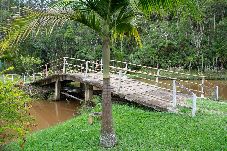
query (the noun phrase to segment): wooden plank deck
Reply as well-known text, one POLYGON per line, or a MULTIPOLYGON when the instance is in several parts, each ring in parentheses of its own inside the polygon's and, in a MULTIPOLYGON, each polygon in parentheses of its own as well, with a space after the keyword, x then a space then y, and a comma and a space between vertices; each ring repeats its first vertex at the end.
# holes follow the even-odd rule
MULTIPOLYGON (((119 75, 115 74, 111 74, 111 90, 113 95, 117 95, 122 98, 131 102, 134 102, 140 104, 144 106, 150 107, 156 110, 166 111, 170 111, 170 112, 174 111, 172 103, 172 97, 173 99, 172 91, 168 91, 160 88, 154 85, 149 84, 138 80, 129 78, 125 76, 121 77, 121 87, 119 91, 119 75)), ((86 78, 84 73, 76 73, 68 74, 70 73, 66 74, 58 74, 52 75, 48 77, 34 82, 34 84, 39 84, 44 85, 52 83, 56 81, 56 80, 65 81, 63 80, 76 81, 92 85, 101 89, 102 89, 103 83, 102 77, 102 73, 88 73, 86 78)), ((179 93, 177 93, 177 104, 181 106, 186 106, 186 100, 189 99, 188 97, 183 94, 179 93)))

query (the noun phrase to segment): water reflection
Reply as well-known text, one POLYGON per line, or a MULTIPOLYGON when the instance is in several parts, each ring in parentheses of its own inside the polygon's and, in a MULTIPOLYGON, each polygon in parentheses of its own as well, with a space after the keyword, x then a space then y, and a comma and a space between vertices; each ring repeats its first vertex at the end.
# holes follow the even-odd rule
POLYGON ((35 122, 36 126, 32 127, 32 131, 36 131, 42 129, 52 126, 60 122, 66 121, 67 120, 71 118, 78 112, 80 104, 79 101, 69 101, 71 102, 63 101, 54 102, 44 101, 35 101, 32 103, 32 107, 30 110, 30 114, 35 118, 35 122))

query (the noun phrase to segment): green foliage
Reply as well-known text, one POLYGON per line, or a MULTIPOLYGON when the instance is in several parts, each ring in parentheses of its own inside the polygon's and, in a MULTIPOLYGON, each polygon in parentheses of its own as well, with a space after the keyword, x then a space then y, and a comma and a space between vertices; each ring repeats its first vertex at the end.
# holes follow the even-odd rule
MULTIPOLYGON (((113 113, 118 140, 118 144, 113 148, 108 150, 226 150, 226 125, 227 119, 225 110, 225 115, 221 114, 208 114, 203 112, 199 112, 196 117, 192 118, 187 113, 175 114, 160 112, 156 112, 146 111, 137 107, 133 106, 114 104, 113 107, 113 113)), ((88 113, 87 113, 59 125, 34 133, 27 137, 27 141, 24 146, 24 151, 33 150, 51 150, 55 151, 62 150, 107 150, 99 146, 100 121, 96 118, 93 125, 88 125, 88 113)), ((10 143, 3 151, 21 151, 17 143, 10 143)), ((222 105, 226 106, 226 103, 218 103, 209 101, 209 104, 220 104, 218 105, 214 105, 215 110, 218 111, 222 105)))
POLYGON ((41 62, 40 58, 36 58, 28 55, 29 56, 21 56, 15 59, 14 60, 14 64, 15 62, 14 66, 16 66, 16 70, 20 72, 18 73, 32 72, 32 70, 33 70, 38 66, 42 63, 41 62))
MULTIPOLYGON (((215 71, 227 68, 226 63, 226 49, 227 40, 225 34, 227 29, 226 26, 226 11, 227 5, 225 0, 206 0, 198 1, 196 8, 192 8, 194 0, 189 2, 184 0, 172 1, 168 1, 164 0, 159 3, 156 1, 150 1, 152 3, 157 3, 146 8, 145 12, 152 12, 151 14, 147 14, 147 18, 137 17, 131 21, 132 11, 139 11, 132 6, 131 10, 122 16, 118 14, 121 9, 117 10, 118 6, 114 7, 117 11, 113 12, 116 16, 112 18, 110 27, 112 31, 110 34, 112 38, 112 51, 111 58, 115 59, 128 61, 156 67, 158 65, 162 68, 179 67, 190 70, 203 71, 215 71), (123 22, 121 28, 115 29, 115 21, 122 21, 125 15, 130 19, 130 23, 137 28, 143 44, 143 48, 136 47, 136 41, 134 37, 127 38, 128 32, 123 33, 121 32, 128 25, 123 22), (163 4, 164 10, 157 6, 163 4), (160 9, 159 12, 154 13, 155 9, 160 9), (173 6, 180 6, 177 10, 173 6), (167 11, 168 9, 169 13, 161 13, 167 11), (115 34, 118 30, 119 34, 115 34)), ((25 56, 29 55, 33 57, 38 58, 44 63, 50 62, 52 60, 66 56, 84 59, 93 60, 101 58, 102 40, 102 34, 104 29, 98 29, 98 25, 103 26, 105 23, 105 15, 102 19, 96 16, 100 15, 103 16, 102 12, 95 12, 99 6, 94 6, 92 1, 90 5, 85 7, 91 11, 87 14, 85 13, 80 16, 78 21, 88 26, 85 28, 80 24, 74 24, 78 16, 74 14, 67 16, 63 14, 40 14, 45 17, 50 15, 50 25, 45 22, 40 28, 38 27, 26 32, 30 33, 29 37, 26 33, 26 38, 16 49, 12 48, 9 55, 10 57, 4 60, 5 64, 11 64, 12 60, 16 56, 21 55, 25 56), (68 23, 60 27, 56 27, 61 20, 68 23), (95 30, 89 30, 92 26, 95 30), (52 25, 53 21, 57 24, 52 25), (53 34, 49 34, 51 30, 53 34), (88 15, 86 19, 85 15, 88 15)), ((80 11, 80 7, 75 9, 76 1, 65 1, 54 7, 63 7, 68 8, 72 7, 75 12, 80 11)), ((140 0, 139 8, 143 8, 149 1, 144 1, 140 0)), ((35 20, 38 15, 34 13, 35 20)))
POLYGON ((31 119, 28 115, 28 107, 30 100, 26 94, 21 90, 13 84, 9 82, 5 83, 0 82, 0 144, 8 141, 15 138, 23 138, 25 135, 28 129, 29 123, 31 119))
POLYGON ((93 96, 91 100, 88 102, 83 102, 79 111, 80 114, 87 114, 91 112, 101 112, 101 108, 102 104, 101 105, 102 100, 100 96, 95 96, 97 95, 93 96))
POLYGON ((102 98, 99 96, 94 96, 91 101, 94 103, 94 108, 91 110, 94 112, 101 112, 102 102, 102 98))

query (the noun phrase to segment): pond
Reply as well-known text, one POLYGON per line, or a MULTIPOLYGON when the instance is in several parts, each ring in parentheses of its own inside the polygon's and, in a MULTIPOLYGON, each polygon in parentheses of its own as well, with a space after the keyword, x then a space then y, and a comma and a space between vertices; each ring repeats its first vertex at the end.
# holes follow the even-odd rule
POLYGON ((78 112, 80 108, 80 102, 76 100, 74 101, 55 101, 57 102, 49 101, 36 101, 32 102, 32 107, 30 110, 30 114, 34 117, 35 121, 34 122, 36 126, 33 126, 32 129, 33 132, 42 129, 47 128, 51 126, 55 125, 58 123, 63 122, 77 115, 78 112))

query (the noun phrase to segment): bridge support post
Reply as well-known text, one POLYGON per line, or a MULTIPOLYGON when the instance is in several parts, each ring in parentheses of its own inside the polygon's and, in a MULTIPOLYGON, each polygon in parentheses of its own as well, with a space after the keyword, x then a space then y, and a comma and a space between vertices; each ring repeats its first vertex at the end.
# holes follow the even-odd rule
POLYGON ((61 83, 58 79, 55 83, 55 90, 54 99, 55 101, 60 100, 60 93, 61 87, 61 83))
POLYGON ((88 84, 85 84, 85 103, 91 100, 93 96, 93 86, 88 84))

